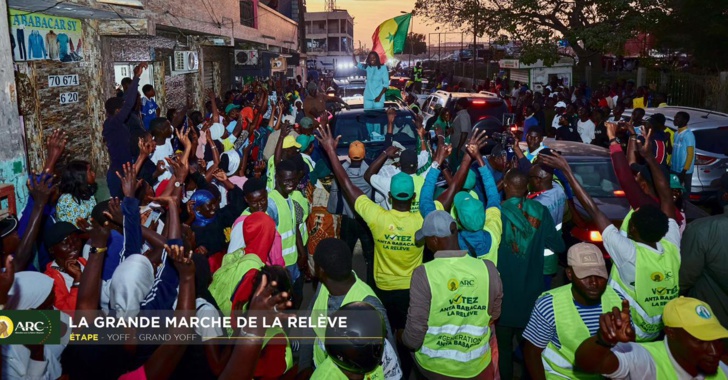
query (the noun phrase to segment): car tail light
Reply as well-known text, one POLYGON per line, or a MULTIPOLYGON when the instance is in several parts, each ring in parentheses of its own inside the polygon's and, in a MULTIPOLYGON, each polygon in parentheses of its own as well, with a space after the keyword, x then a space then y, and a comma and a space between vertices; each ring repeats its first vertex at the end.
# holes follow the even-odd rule
POLYGON ((483 120, 487 118, 487 116, 482 116, 478 118, 478 122, 479 121, 483 120))
POLYGON ((514 126, 510 126, 512 127, 510 128, 513 133, 514 131, 514 133, 518 131, 518 129, 517 125, 512 125, 514 126))
POLYGON ((624 191, 622 190, 615 190, 613 193, 615 197, 625 197, 626 195, 624 191))
POLYGON ((406 79, 402 78, 398 80, 401 82, 405 82, 405 80, 406 79))
POLYGON ((482 105, 486 104, 486 101, 484 100, 473 100, 472 103, 474 105, 482 105))
POLYGON ((693 201, 699 201, 701 198, 702 197, 698 194, 690 194, 689 197, 690 200, 693 201))
POLYGON ((578 227, 574 227, 571 232, 572 236, 581 241, 585 242, 596 243, 601 243, 603 240, 600 232, 596 230, 586 229, 578 227))
POLYGON ((717 158, 698 154, 696 154, 696 158, 695 165, 708 165, 712 164, 717 161, 717 158))

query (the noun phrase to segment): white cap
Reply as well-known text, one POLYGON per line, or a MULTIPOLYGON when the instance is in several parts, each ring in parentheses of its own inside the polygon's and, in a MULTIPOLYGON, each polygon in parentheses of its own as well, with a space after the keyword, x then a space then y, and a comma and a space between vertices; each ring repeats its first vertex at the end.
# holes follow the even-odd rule
POLYGON ((562 101, 558 101, 560 102, 556 103, 555 108, 565 108, 568 106, 562 101))

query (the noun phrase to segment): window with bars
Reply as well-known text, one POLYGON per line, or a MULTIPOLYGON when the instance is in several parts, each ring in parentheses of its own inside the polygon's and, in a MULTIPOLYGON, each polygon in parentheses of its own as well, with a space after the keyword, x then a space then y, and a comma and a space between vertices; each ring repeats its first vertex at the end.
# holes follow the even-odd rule
POLYGON ((253 0, 240 0, 240 21, 241 25, 247 26, 255 29, 256 22, 255 24, 255 18, 254 5, 253 0))

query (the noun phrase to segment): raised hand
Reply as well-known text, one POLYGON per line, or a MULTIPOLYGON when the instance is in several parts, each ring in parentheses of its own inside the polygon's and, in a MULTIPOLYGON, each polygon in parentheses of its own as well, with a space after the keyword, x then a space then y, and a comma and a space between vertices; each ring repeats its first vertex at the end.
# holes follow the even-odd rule
POLYGON ((54 176, 50 174, 46 173, 38 175, 34 173, 31 173, 27 182, 28 189, 31 196, 36 203, 43 204, 47 204, 57 190, 58 184, 53 183, 54 176))
POLYGON ((173 174, 178 182, 184 182, 189 174, 189 166, 187 163, 183 162, 175 157, 176 158, 171 158, 167 157, 165 159, 172 169, 173 174))
POLYGON ((195 272, 195 265, 193 260, 191 259, 192 251, 186 252, 183 246, 177 245, 172 245, 171 247, 166 244, 164 248, 168 253, 169 257, 173 260, 173 263, 179 274, 180 278, 185 277, 190 278, 194 278, 195 272))
POLYGON ((636 141, 637 145, 637 151, 644 159, 648 159, 655 158, 654 154, 651 147, 651 138, 653 134, 653 130, 651 127, 648 132, 644 138, 644 144, 639 140, 636 141))
POLYGON ((186 148, 186 149, 191 147, 193 145, 192 144, 189 138, 189 129, 187 132, 183 132, 180 130, 175 130, 176 135, 181 144, 186 148))
POLYGON ((267 166, 266 162, 262 160, 260 160, 255 162, 253 169, 254 177, 259 179, 262 175, 263 171, 265 171, 267 166))
POLYGON ((217 180, 221 182, 225 182, 228 180, 228 176, 226 174, 223 170, 218 168, 213 173, 213 177, 217 180))
POLYGON ((120 178, 122 185, 122 191, 125 197, 133 198, 137 190, 141 185, 142 181, 141 179, 137 180, 136 175, 137 174, 134 169, 134 166, 130 163, 125 163, 123 166, 123 175, 117 171, 116 174, 118 178, 120 178))
POLYGON ((384 151, 384 152, 389 159, 395 159, 400 156, 400 151, 397 147, 393 146, 388 146, 384 151))
POLYGON ((605 124, 607 131, 607 135, 610 140, 616 138, 617 133, 619 126, 617 123, 613 122, 605 122, 605 124))
POLYGON ((434 162, 438 162, 441 166, 444 161, 451 153, 452 149, 452 145, 448 144, 445 144, 444 140, 444 136, 438 134, 438 138, 437 149, 435 155, 433 159, 434 162))
POLYGON ((565 173, 570 173, 571 169, 568 163, 565 158, 556 152, 551 150, 551 155, 541 154, 538 156, 540 161, 548 166, 553 168, 558 169, 565 173))
POLYGON ((598 339, 600 339, 606 343, 613 345, 621 342, 623 343, 635 341, 635 333, 630 321, 630 309, 628 300, 623 300, 621 311, 618 307, 613 307, 612 311, 606 313, 600 316, 598 335, 598 339))
POLYGON ((475 131, 472 135, 470 139, 467 143, 467 145, 473 145, 478 147, 478 149, 479 149, 485 146, 487 139, 488 138, 485 129, 475 131))
POLYGON ((140 157, 148 157, 152 155, 156 149, 156 145, 153 141, 145 142, 143 138, 140 137, 138 143, 138 147, 140 151, 140 157))
POLYGON ((158 203, 163 206, 166 205, 167 208, 176 207, 178 203, 178 199, 176 197, 170 196, 161 196, 159 197, 155 197, 151 198, 151 201, 158 203))
POLYGON ((107 221, 103 226, 94 220, 92 218, 90 223, 84 219, 78 218, 77 223, 79 229, 89 232, 89 238, 88 243, 93 247, 99 248, 103 248, 107 247, 109 236, 110 238, 110 230, 107 221))
POLYGON ((135 78, 139 78, 143 72, 148 66, 148 63, 146 62, 142 62, 133 69, 134 76, 135 78))
POLYGON ((325 151, 335 154, 337 146, 341 138, 340 134, 334 139, 331 132, 322 123, 317 129, 318 134, 314 137, 319 141, 320 145, 325 151))
POLYGON ((251 298, 249 305, 249 310, 258 311, 271 311, 277 313, 286 309, 292 307, 292 302, 288 300, 289 296, 288 292, 282 292, 275 294, 276 281, 268 282, 267 275, 262 275, 260 284, 251 298))
POLYGON ((107 210, 103 212, 103 215, 109 220, 118 225, 123 225, 123 214, 121 210, 121 203, 119 199, 115 197, 110 199, 109 201, 107 210))
POLYGON ((58 160, 64 151, 67 143, 67 137, 66 133, 56 128, 48 138, 46 143, 48 160, 54 162, 58 160))

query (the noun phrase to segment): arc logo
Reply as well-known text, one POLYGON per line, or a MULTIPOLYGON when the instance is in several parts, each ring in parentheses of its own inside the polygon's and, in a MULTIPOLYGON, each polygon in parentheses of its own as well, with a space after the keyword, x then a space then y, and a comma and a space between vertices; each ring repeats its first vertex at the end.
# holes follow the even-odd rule
POLYGON ((447 288, 451 291, 455 291, 462 287, 471 287, 475 286, 475 280, 473 279, 468 278, 459 280, 454 278, 451 278, 447 283, 447 288))
POLYGON ((61 327, 60 311, 54 310, 4 310, 0 312, 0 341, 4 344, 60 344, 61 327))

